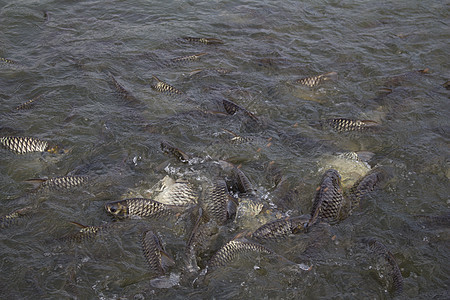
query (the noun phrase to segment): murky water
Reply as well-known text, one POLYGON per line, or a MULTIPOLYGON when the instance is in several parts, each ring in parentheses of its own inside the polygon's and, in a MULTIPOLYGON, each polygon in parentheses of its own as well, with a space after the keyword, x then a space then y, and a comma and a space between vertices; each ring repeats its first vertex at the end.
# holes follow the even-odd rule
POLYGON ((0 154, 1 216, 31 204, 35 213, 0 231, 0 283, 1 299, 66 298, 88 299, 201 298, 281 298, 285 299, 340 298, 392 298, 384 265, 361 244, 361 238, 375 237, 392 252, 404 277, 404 298, 449 298, 449 128, 449 90, 442 85, 449 79, 449 5, 444 1, 421 1, 107 1, 0 1, 0 56, 17 63, 0 62, 1 135, 31 136, 56 143, 71 151, 63 155, 41 154, 18 155, 3 149, 0 154), (252 219, 232 221, 223 226, 207 257, 236 235, 277 217, 309 213, 316 188, 324 171, 333 166, 349 181, 363 175, 343 162, 336 162, 338 152, 367 150, 376 154, 368 164, 386 167, 391 176, 384 186, 364 199, 359 210, 337 224, 317 226, 314 230, 268 246, 295 264, 262 254, 243 255, 205 280, 199 280, 199 271, 188 270, 183 253, 192 225, 188 213, 176 221, 124 220, 88 243, 65 244, 54 240, 78 229, 70 221, 88 225, 101 225, 111 221, 104 209, 105 202, 145 193, 167 175, 186 178, 198 186, 226 176, 214 161, 221 159, 240 165, 269 211, 252 219), (159 233, 176 262, 165 278, 157 278, 149 271, 141 250, 141 232, 149 229, 159 233), (90 175, 92 184, 68 191, 29 193, 31 186, 26 179, 62 176, 69 174, 90 175), (348 134, 311 126, 319 120, 331 118, 373 119, 381 124, 381 131, 348 134), (186 165, 161 152, 160 140, 168 140, 195 159, 196 164, 186 165), (295 84, 296 79, 336 71, 339 79, 311 88, 295 84), (222 104, 223 98, 236 103, 259 118, 257 125, 247 114, 227 115, 222 104), (182 91, 184 95, 170 95, 152 90, 153 75, 182 91), (110 74, 140 102, 129 103, 115 91, 110 74), (219 38, 225 43, 212 45, 182 41, 185 36, 219 38), (173 58, 206 52, 199 60, 180 64, 169 62, 173 58), (31 110, 16 111, 17 105, 42 94, 31 110), (233 135, 225 129, 252 140, 239 146, 229 142, 233 135), (430 220, 419 217, 447 215, 447 221, 430 220), (217 68, 232 71, 223 75, 217 68), (308 272, 300 264, 312 267, 308 272))

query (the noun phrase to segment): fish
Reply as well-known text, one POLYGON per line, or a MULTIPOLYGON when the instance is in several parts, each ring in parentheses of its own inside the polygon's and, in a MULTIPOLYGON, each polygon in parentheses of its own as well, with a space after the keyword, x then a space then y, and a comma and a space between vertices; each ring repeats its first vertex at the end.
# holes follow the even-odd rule
POLYGON ((161 240, 156 234, 149 230, 149 231, 144 232, 142 239, 142 248, 144 256, 149 266, 150 270, 160 275, 164 275, 167 271, 169 267, 175 265, 175 262, 165 250, 161 240))
POLYGON ((12 60, 2 57, 0 57, 0 62, 6 63, 9 64, 16 64, 16 62, 12 60))
POLYGON ((242 112, 253 120, 255 121, 259 121, 259 119, 253 114, 244 108, 231 101, 224 99, 222 101, 223 106, 228 115, 233 115, 238 111, 242 111, 242 112))
POLYGON ((227 220, 232 218, 236 214, 236 210, 238 205, 237 200, 229 193, 227 185, 224 180, 217 180, 213 185, 207 189, 206 194, 204 201, 205 205, 205 211, 209 217, 216 221, 220 225, 224 224, 227 220))
POLYGON ((166 93, 172 95, 179 95, 184 94, 183 92, 168 84, 160 80, 160 79, 153 75, 152 77, 155 79, 157 83, 156 84, 151 86, 153 89, 159 92, 166 93))
POLYGON ((232 190, 242 194, 250 194, 254 192, 255 191, 250 181, 243 171, 236 167, 233 167, 231 173, 231 178, 232 182, 231 184, 232 190))
POLYGON ((330 127, 338 132, 359 131, 368 131, 372 130, 377 129, 379 124, 375 121, 371 120, 361 120, 341 118, 337 118, 335 119, 327 119, 321 122, 322 125, 330 127))
POLYGON ((297 216, 295 217, 288 217, 269 222, 263 225, 257 229, 250 235, 250 239, 258 241, 279 241, 287 237, 292 234, 295 234, 306 231, 307 226, 310 216, 297 216))
POLYGON ((14 136, 4 136, 0 138, 0 144, 5 148, 13 152, 18 154, 22 154, 34 152, 41 152, 58 153, 59 147, 55 145, 50 147, 49 142, 38 139, 30 137, 14 136))
POLYGON ((445 89, 450 90, 450 80, 448 80, 442 85, 445 89))
POLYGON ((167 141, 161 141, 161 148, 164 153, 173 155, 179 160, 184 163, 186 163, 189 161, 190 157, 182 151, 174 146, 170 143, 167 141))
POLYGON ((76 243, 80 243, 92 240, 94 238, 100 233, 111 227, 113 225, 110 223, 98 226, 86 226, 82 224, 75 222, 69 222, 77 226, 81 227, 81 229, 77 232, 72 234, 68 234, 64 236, 57 239, 58 241, 65 242, 76 243))
POLYGON ((182 179, 177 179, 176 181, 172 181, 170 185, 165 185, 165 189, 154 198, 154 200, 164 204, 178 206, 188 206, 196 203, 198 198, 199 194, 196 188, 189 181, 182 179))
POLYGON ((207 68, 205 69, 196 69, 190 72, 189 75, 192 76, 202 73, 207 72, 212 72, 217 73, 223 75, 231 73, 234 70, 223 68, 207 68))
POLYGON ((238 256, 239 254, 244 253, 253 252, 269 254, 274 254, 274 251, 258 243, 251 242, 244 238, 238 238, 240 239, 235 239, 227 243, 216 252, 211 258, 208 264, 208 269, 214 269, 220 267, 225 266, 238 256))
POLYGON ((57 190, 68 189, 80 186, 87 183, 89 181, 89 177, 84 175, 77 175, 73 176, 64 176, 51 178, 47 179, 35 178, 26 180, 26 182, 33 183, 38 183, 36 190, 57 190))
POLYGON ((353 210, 358 207, 359 207, 361 199, 365 197, 369 193, 373 191, 380 183, 386 179, 386 175, 384 171, 380 169, 374 169, 365 176, 360 179, 350 188, 349 192, 349 196, 351 204, 351 210, 353 210))
POLYGON ((17 223, 20 218, 28 215, 33 211, 33 207, 32 206, 28 206, 23 208, 15 210, 7 215, 0 217, 0 228, 6 228, 17 223))
POLYGON ((307 77, 296 80, 295 82, 309 87, 313 87, 317 86, 323 82, 329 80, 337 80, 337 72, 332 71, 334 72, 330 72, 316 76, 311 77, 307 77))
POLYGON ((252 142, 254 140, 253 137, 243 137, 237 134, 232 131, 225 129, 221 129, 233 135, 233 137, 229 140, 231 143, 236 145, 241 144, 252 142))
POLYGON ((414 218, 419 219, 421 224, 425 226, 426 227, 441 226, 446 227, 450 227, 450 213, 446 213, 448 214, 438 215, 415 215, 414 218))
POLYGON ((136 216, 143 217, 159 218, 169 216, 173 214, 172 206, 163 204, 151 199, 143 198, 132 198, 128 199, 105 203, 105 210, 114 216, 121 218, 128 218, 136 216))
POLYGON ((206 38, 188 37, 182 37, 182 39, 188 42, 200 43, 205 44, 211 45, 216 44, 221 44, 225 43, 221 40, 216 38, 206 38))
POLYGON ((16 110, 26 110, 32 108, 34 106, 35 102, 41 99, 42 99, 43 95, 39 95, 21 104, 16 107, 16 110))
POLYGON ((208 54, 206 53, 197 53, 199 54, 195 54, 186 56, 177 57, 170 60, 171 63, 175 64, 180 63, 184 63, 192 61, 198 60, 203 56, 208 54))
POLYGON ((130 103, 140 103, 140 101, 138 100, 128 91, 118 82, 112 74, 109 74, 109 77, 110 75, 114 87, 120 97, 121 97, 125 100, 130 103))
POLYGON ((403 277, 400 269, 393 255, 387 248, 384 244, 373 238, 365 238, 361 240, 364 244, 368 245, 370 251, 384 258, 388 263, 392 269, 391 271, 392 287, 393 291, 391 292, 396 296, 401 295, 403 291, 403 277))
POLYGON ((321 218, 331 220, 336 220, 340 215, 340 211, 344 200, 343 193, 340 180, 339 172, 333 169, 328 169, 324 174, 321 181, 320 185, 317 189, 315 197, 311 211, 311 217, 308 226, 312 225, 316 222, 317 218, 321 218))

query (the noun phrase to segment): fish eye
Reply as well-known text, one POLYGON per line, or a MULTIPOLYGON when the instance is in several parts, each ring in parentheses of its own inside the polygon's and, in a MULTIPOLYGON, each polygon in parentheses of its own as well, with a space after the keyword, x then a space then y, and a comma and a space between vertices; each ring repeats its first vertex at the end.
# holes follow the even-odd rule
POLYGON ((108 210, 112 213, 116 213, 117 212, 117 208, 115 206, 112 206, 108 207, 108 210))

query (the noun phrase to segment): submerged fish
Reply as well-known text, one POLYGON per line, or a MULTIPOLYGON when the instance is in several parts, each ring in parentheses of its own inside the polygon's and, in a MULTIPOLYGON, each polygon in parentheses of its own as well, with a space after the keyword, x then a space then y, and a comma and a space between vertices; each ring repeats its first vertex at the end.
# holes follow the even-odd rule
POLYGON ((233 135, 233 138, 230 139, 230 142, 233 144, 242 144, 247 143, 253 141, 253 138, 251 137, 243 137, 229 130, 225 129, 222 129, 225 131, 233 135))
POLYGON ((164 153, 173 155, 182 162, 185 163, 186 163, 189 161, 190 157, 182 151, 174 146, 170 143, 167 141, 162 141, 161 144, 161 148, 164 153))
POLYGON ((208 68, 204 69, 196 69, 190 72, 189 75, 192 76, 202 73, 207 72, 212 72, 217 73, 223 75, 227 74, 232 72, 234 70, 223 68, 208 68))
POLYGON ((151 231, 147 231, 143 233, 142 242, 142 248, 144 256, 151 270, 161 275, 164 275, 168 268, 175 264, 174 260, 168 255, 164 248, 160 238, 151 231))
POLYGON ((33 152, 42 152, 57 153, 59 148, 58 146, 54 146, 50 147, 48 141, 43 141, 35 138, 29 137, 9 136, 0 137, 0 142, 4 148, 16 153, 21 154, 33 152))
POLYGON ((380 169, 375 169, 362 178, 357 181, 351 188, 349 192, 349 195, 351 203, 351 210, 353 210, 358 207, 359 207, 361 199, 366 195, 374 190, 382 181, 386 179, 386 175, 384 171, 380 169))
POLYGON ((168 216, 172 214, 171 206, 163 204, 151 199, 141 198, 133 198, 111 202, 105 204, 105 208, 107 212, 117 217, 124 218, 136 216, 143 217, 147 217, 158 218, 168 216))
POLYGON ((252 120, 257 121, 259 120, 256 116, 244 108, 238 105, 231 101, 224 99, 223 98, 222 103, 226 112, 230 115, 234 115, 237 111, 241 111, 245 113, 244 114, 251 118, 252 120))
POLYGON ((330 72, 316 76, 311 77, 307 77, 296 80, 296 83, 311 87, 314 87, 325 81, 330 80, 336 80, 337 78, 337 73, 335 72, 330 72))
POLYGON ((88 182, 90 177, 82 175, 77 176, 65 176, 57 177, 46 179, 42 179, 38 178, 26 180, 27 182, 40 184, 39 185, 36 190, 41 190, 45 189, 52 190, 64 189, 68 189, 79 186, 88 182))
POLYGON ((226 244, 215 253, 211 258, 208 264, 208 268, 215 268, 225 266, 234 259, 241 253, 255 252, 260 253, 273 254, 274 252, 270 249, 260 244, 246 240, 245 238, 239 238, 231 241, 226 244))
POLYGON ((320 185, 317 189, 311 212, 311 218, 308 225, 314 224, 317 218, 321 218, 335 220, 339 218, 341 209, 343 202, 343 194, 341 186, 340 177, 339 172, 333 169, 328 169, 325 173, 322 178, 320 185))
POLYGON ((86 226, 76 222, 69 222, 80 227, 82 228, 78 231, 79 232, 73 234, 69 234, 57 239, 58 240, 64 242, 74 242, 79 243, 83 242, 88 241, 94 238, 100 233, 104 231, 112 226, 112 224, 106 224, 98 226, 86 226))
POLYGON ((183 92, 168 84, 160 80, 160 79, 153 75, 153 77, 156 81, 156 84, 151 86, 154 90, 172 95, 178 94, 177 95, 183 94, 183 92))
POLYGON ((198 60, 203 56, 208 54, 206 53, 199 53, 197 54, 191 55, 178 57, 171 59, 171 63, 184 63, 192 61, 198 60))
POLYGON ((361 241, 369 246, 369 250, 382 257, 387 261, 391 268, 391 274, 392 280, 391 287, 393 290, 394 297, 400 295, 403 291, 403 278, 399 267, 392 253, 388 250, 386 246, 377 240, 373 238, 365 238, 361 241))
POLYGON ((125 100, 130 103, 139 103, 139 101, 128 91, 118 82, 112 74, 110 74, 111 79, 114 87, 119 95, 125 100))
POLYGON ((306 229, 310 216, 299 216, 295 217, 289 217, 281 219, 276 220, 265 224, 260 227, 251 234, 250 238, 254 240, 261 241, 278 241, 289 236, 289 235, 304 232, 306 229))
POLYGON ((232 190, 242 194, 250 194, 254 192, 253 186, 248 178, 243 172, 243 171, 236 167, 233 167, 231 173, 231 188, 232 190))
POLYGON ((9 64, 16 64, 16 62, 12 60, 6 58, 0 57, 0 62, 6 63, 9 64))
POLYGON ((40 100, 43 96, 44 95, 39 95, 21 104, 16 107, 16 110, 24 110, 29 109, 33 107, 36 101, 40 100))
POLYGON ((227 220, 232 218, 236 213, 237 206, 238 204, 236 199, 232 197, 228 190, 226 182, 223 180, 219 180, 213 184, 213 186, 208 188, 204 201, 205 205, 205 209, 208 216, 216 221, 220 225, 224 224, 227 220))
POLYGON ((33 209, 31 206, 29 206, 19 209, 18 209, 7 215, 0 217, 0 228, 6 228, 18 222, 18 219, 31 213, 33 209))
POLYGON ((190 42, 200 43, 207 44, 221 44, 225 43, 221 40, 216 38, 205 38, 187 37, 182 37, 183 40, 190 42))
POLYGON ((323 125, 328 126, 335 130, 339 132, 354 131, 367 131, 377 129, 379 124, 375 121, 371 120, 360 120, 341 118, 337 118, 335 119, 328 119, 320 122, 323 125))

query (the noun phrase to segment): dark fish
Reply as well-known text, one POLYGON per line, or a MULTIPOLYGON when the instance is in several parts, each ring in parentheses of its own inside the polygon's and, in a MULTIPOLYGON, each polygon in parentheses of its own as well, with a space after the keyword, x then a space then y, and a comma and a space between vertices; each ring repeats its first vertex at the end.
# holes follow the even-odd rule
POLYGON ((58 241, 67 242, 74 242, 79 243, 91 240, 97 236, 100 233, 104 231, 112 226, 112 224, 106 224, 98 226, 86 226, 76 222, 69 222, 80 227, 82 228, 77 232, 73 234, 69 234, 57 239, 58 241))
POLYGON ((113 85, 119 95, 125 100, 130 103, 139 103, 140 101, 138 100, 128 91, 118 82, 112 74, 110 74, 111 79, 113 83, 113 85))
POLYGON ((167 141, 162 141, 161 144, 161 148, 164 153, 173 155, 179 160, 184 163, 186 163, 189 161, 190 157, 182 151, 174 146, 170 143, 167 141))
POLYGON ((167 272, 168 268, 175 264, 174 260, 168 255, 164 248, 160 238, 151 231, 147 231, 143 234, 142 243, 142 248, 144 256, 151 270, 159 275, 163 275, 167 272))
POLYGON ((281 219, 276 220, 265 224, 258 228, 251 234, 250 238, 259 241, 278 241, 287 237, 292 234, 300 233, 305 231, 309 220, 311 216, 299 216, 295 217, 289 217, 281 219))
POLYGON ((230 115, 234 115, 237 111, 241 111, 243 112, 254 121, 258 121, 258 118, 253 114, 244 108, 238 105, 231 101, 224 99, 222 101, 225 111, 230 115))
POLYGON ((349 195, 351 203, 351 210, 353 210, 358 207, 359 207, 361 199, 366 195, 374 190, 382 181, 386 179, 386 175, 384 171, 379 169, 375 169, 359 180, 350 188, 349 195))
POLYGON ((243 137, 229 130, 225 129, 222 129, 225 131, 233 135, 234 137, 230 139, 230 142, 233 144, 242 144, 247 143, 253 141, 253 138, 251 137, 243 137))
POLYGON ((183 40, 190 42, 208 44, 223 44, 224 42, 222 40, 214 38, 205 38, 187 37, 182 37, 183 40))
POLYGON ((206 72, 212 72, 217 73, 223 75, 231 73, 234 70, 223 68, 208 68, 204 69, 196 69, 190 72, 189 74, 190 76, 194 76, 194 75, 206 72))
POLYGON ((175 94, 179 95, 184 93, 174 87, 162 81, 158 78, 155 76, 152 77, 156 80, 156 84, 151 86, 153 89, 159 92, 166 93, 171 95, 175 95, 175 94))
POLYGON ((420 220, 423 225, 430 226, 439 226, 450 227, 450 213, 446 213, 448 214, 440 215, 415 215, 414 217, 420 220))
POLYGON ((128 199, 122 200, 106 203, 105 208, 107 212, 117 217, 124 218, 136 216, 143 217, 147 217, 158 218, 168 216, 172 214, 171 206, 160 203, 151 199, 141 198, 132 198, 128 199))
POLYGON ((330 80, 336 80, 337 78, 337 73, 335 72, 330 72, 316 76, 311 77, 307 77, 296 80, 296 83, 311 87, 314 87, 320 84, 325 81, 330 80))
POLYGON ((203 56, 208 54, 206 53, 199 53, 197 54, 191 55, 179 57, 174 58, 170 60, 172 64, 173 63, 184 63, 192 61, 198 60, 203 56))
POLYGON ((35 138, 29 137, 7 136, 5 137, 0 137, 0 142, 4 148, 5 148, 18 154, 21 154, 33 152, 45 152, 56 153, 58 148, 57 146, 53 147, 49 147, 49 143, 47 141, 43 141, 35 138))
POLYGON ((12 60, 6 58, 0 57, 0 62, 6 63, 9 64, 16 64, 16 62, 12 60))
POLYGON ((35 102, 41 99, 43 95, 39 95, 21 104, 16 107, 16 110, 24 110, 32 108, 34 106, 35 102))
POLYGON ((338 132, 357 131, 366 131, 373 130, 378 128, 378 122, 371 120, 360 120, 341 118, 334 119, 328 119, 320 122, 324 125, 328 126, 338 132))
POLYGON ((326 219, 335 220, 339 218, 341 209, 343 202, 343 194, 340 179, 339 172, 333 169, 328 169, 325 173, 322 178, 320 185, 317 189, 311 212, 311 218, 308 225, 313 225, 318 218, 322 218, 326 219))
POLYGON ((31 213, 33 209, 31 206, 28 206, 17 210, 7 215, 0 217, 0 228, 5 228, 10 226, 18 222, 18 219, 31 213))
POLYGON ((392 279, 392 283, 393 295, 397 296, 403 293, 403 278, 399 267, 393 255, 387 248, 385 245, 373 238, 365 238, 361 241, 369 246, 369 250, 382 257, 386 260, 392 269, 391 272, 392 279))
POLYGON ((230 241, 226 244, 215 253, 211 258, 208 264, 208 268, 215 268, 225 266, 234 259, 241 253, 255 252, 260 253, 273 254, 274 252, 270 249, 260 244, 246 240, 245 238, 241 238, 230 241))
POLYGON ((25 180, 30 183, 35 183, 39 184, 36 190, 45 190, 43 189, 53 190, 68 189, 79 186, 88 182, 90 177, 84 176, 79 175, 77 176, 67 176, 57 177, 46 179, 42 179, 38 178, 25 180))
POLYGON ((204 201, 205 205, 205 210, 208 216, 214 220, 220 225, 224 224, 227 220, 231 218, 235 215, 238 203, 236 199, 230 195, 225 180, 219 180, 213 184, 213 186, 208 188, 204 201))
POLYGON ((231 173, 231 178, 232 182, 231 187, 232 185, 232 190, 244 194, 250 194, 254 192, 253 186, 248 178, 239 168, 233 167, 231 173))
POLYGON ((447 89, 448 91, 450 88, 450 80, 447 80, 443 85, 443 87, 447 89))

